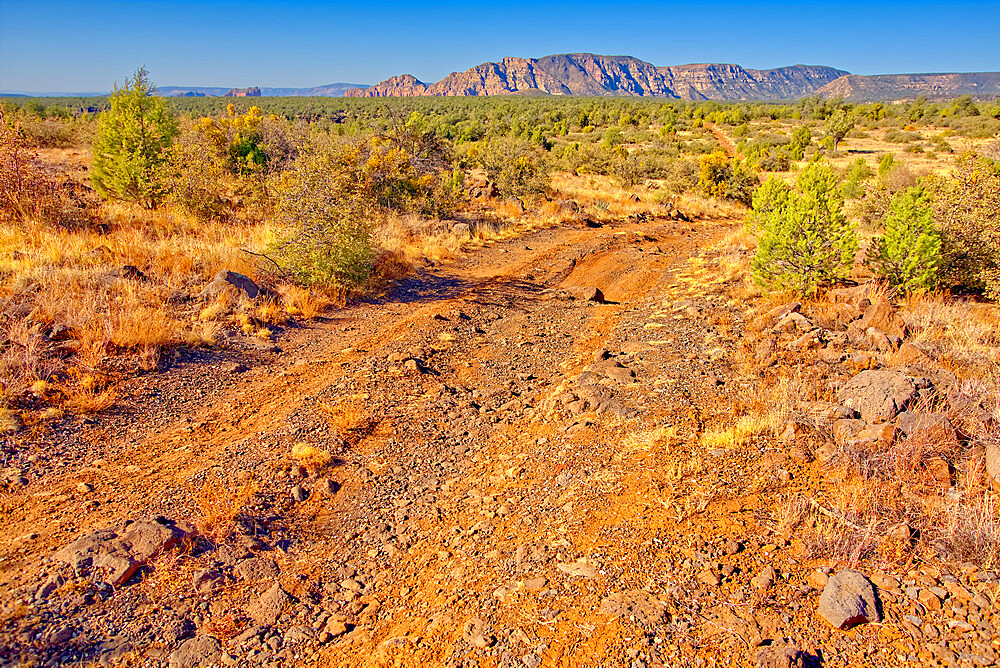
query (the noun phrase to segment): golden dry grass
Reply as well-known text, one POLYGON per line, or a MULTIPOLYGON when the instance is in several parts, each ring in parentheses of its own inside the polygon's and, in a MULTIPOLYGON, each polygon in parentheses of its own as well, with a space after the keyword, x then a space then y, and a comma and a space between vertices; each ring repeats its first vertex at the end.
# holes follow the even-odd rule
POLYGON ((291 454, 293 458, 311 474, 321 470, 331 463, 332 459, 332 455, 326 451, 305 443, 298 443, 293 446, 291 454))
POLYGON ((208 474, 196 498, 197 517, 195 523, 202 535, 217 543, 225 541, 236 529, 235 520, 246 503, 254 497, 259 489, 259 484, 251 478, 240 484, 226 480, 214 474, 208 474))
POLYGON ((926 350, 943 366, 962 378, 1000 378, 1000 308, 994 304, 983 304, 961 300, 938 294, 914 294, 900 300, 900 314, 916 333, 912 340, 926 350))

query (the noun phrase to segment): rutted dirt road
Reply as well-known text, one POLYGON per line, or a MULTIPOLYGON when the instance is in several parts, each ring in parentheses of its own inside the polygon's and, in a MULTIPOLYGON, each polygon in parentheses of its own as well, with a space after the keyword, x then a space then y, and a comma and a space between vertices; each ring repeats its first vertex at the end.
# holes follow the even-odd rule
POLYGON ((277 350, 234 349, 180 361, 168 372, 138 380, 121 408, 10 459, 21 481, 3 495, 2 587, 6 589, 0 659, 9 663, 131 663, 135 665, 414 665, 544 666, 753 665, 760 643, 791 638, 830 665, 885 665, 880 630, 870 625, 848 636, 817 627, 805 565, 786 555, 786 541, 769 529, 777 485, 788 485, 788 467, 761 467, 762 447, 709 450, 698 444, 700 431, 728 420, 727 396, 742 389, 730 379, 743 312, 692 259, 728 229, 727 224, 660 220, 592 228, 554 228, 496 244, 407 280, 382 301, 351 306, 318 323, 284 332, 277 350), (129 521, 165 517, 189 532, 218 498, 254 489, 232 535, 214 544, 192 539, 149 560, 123 585, 112 588, 52 558, 53 552, 81 536, 129 521), (289 453, 302 442, 335 456, 319 471, 304 470, 289 453), (772 565, 773 587, 749 582, 772 565), (600 288, 607 303, 584 300, 590 287, 600 288))

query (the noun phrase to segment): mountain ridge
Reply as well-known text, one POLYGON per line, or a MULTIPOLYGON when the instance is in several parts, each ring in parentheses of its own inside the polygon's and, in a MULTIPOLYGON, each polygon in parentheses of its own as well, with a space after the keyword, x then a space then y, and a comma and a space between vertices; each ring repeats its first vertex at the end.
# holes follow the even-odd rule
POLYGON ((346 97, 429 96, 470 96, 536 93, 555 95, 611 95, 693 99, 743 100, 792 99, 810 94, 827 84, 850 73, 832 67, 817 65, 793 65, 767 70, 744 69, 741 65, 725 63, 699 63, 671 66, 657 66, 632 56, 573 53, 549 55, 539 58, 506 57, 499 61, 483 63, 461 72, 453 72, 436 83, 425 83, 408 74, 393 77, 367 88, 345 90, 346 97))

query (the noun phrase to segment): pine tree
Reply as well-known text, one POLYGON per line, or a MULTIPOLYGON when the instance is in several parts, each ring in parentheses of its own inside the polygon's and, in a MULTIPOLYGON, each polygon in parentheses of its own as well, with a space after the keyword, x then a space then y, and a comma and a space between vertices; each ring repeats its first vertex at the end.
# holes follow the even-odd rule
POLYGON ((934 225, 930 201, 921 188, 913 187, 894 196, 890 203, 890 209, 885 222, 885 234, 873 241, 871 263, 879 275, 887 279, 890 284, 907 292, 935 287, 942 260, 941 250, 942 242, 940 234, 934 225))
POLYGON ((178 133, 177 123, 168 111, 162 98, 154 97, 155 87, 149 79, 148 72, 143 66, 119 89, 116 84, 107 108, 99 117, 93 151, 92 181, 95 188, 102 197, 138 203, 147 208, 155 208, 164 195, 162 173, 166 160, 166 150, 178 133))
POLYGON ((791 189, 789 185, 772 174, 754 193, 752 199, 752 209, 745 218, 745 227, 750 232, 757 233, 767 222, 768 216, 775 210, 783 209, 787 204, 791 189))
POLYGON ((812 295, 820 283, 844 278, 848 275, 858 248, 858 242, 854 227, 843 214, 843 199, 839 192, 837 175, 828 166, 814 162, 799 175, 795 190, 789 192, 786 203, 777 206, 767 213, 764 226, 758 238, 758 251, 753 262, 753 275, 758 284, 764 287, 795 290, 804 296, 812 295))

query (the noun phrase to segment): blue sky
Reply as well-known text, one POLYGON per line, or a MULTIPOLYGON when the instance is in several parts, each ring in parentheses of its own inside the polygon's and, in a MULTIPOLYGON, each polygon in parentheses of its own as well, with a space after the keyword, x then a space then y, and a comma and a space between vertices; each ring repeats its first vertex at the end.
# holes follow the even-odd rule
POLYGON ((452 72, 506 56, 537 57, 553 53, 580 52, 632 55, 659 65, 699 62, 732 62, 757 69, 798 63, 830 65, 861 74, 903 72, 1000 70, 1000 2, 933 3, 916 1, 890 2, 791 3, 720 0, 707 4, 652 2, 421 2, 347 3, 300 0, 242 0, 238 2, 197 2, 0 0, 0 90, 67 91, 105 91, 144 63, 161 85, 274 86, 302 87, 337 82, 373 83, 396 74, 411 73, 425 81, 435 81, 452 72))

